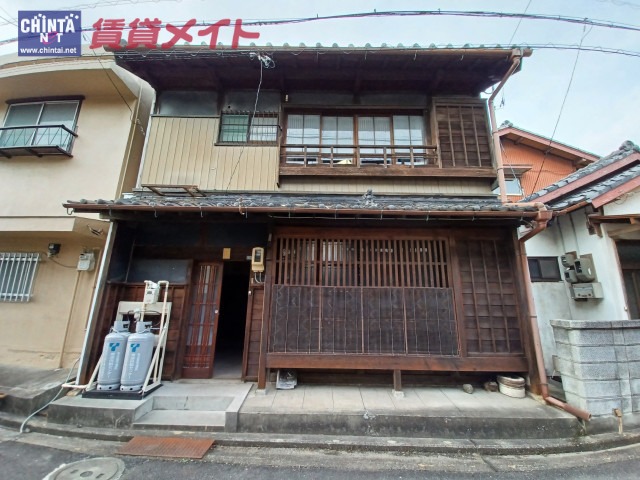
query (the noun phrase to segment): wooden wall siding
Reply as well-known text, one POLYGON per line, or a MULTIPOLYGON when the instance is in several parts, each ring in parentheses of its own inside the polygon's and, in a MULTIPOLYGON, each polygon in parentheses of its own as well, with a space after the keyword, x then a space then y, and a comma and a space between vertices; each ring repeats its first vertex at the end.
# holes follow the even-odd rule
MULTIPOLYGON (((99 313, 98 321, 90 355, 90 364, 94 369, 102 350, 102 346, 104 339, 116 318, 118 302, 123 301, 141 301, 144 293, 144 284, 107 283, 99 313)), ((174 379, 177 375, 178 353, 181 343, 182 322, 185 314, 186 302, 185 303, 186 285, 172 284, 169 288, 168 301, 172 302, 172 307, 162 377, 166 379, 174 379)), ((164 296, 164 290, 160 295, 164 296)), ((134 328, 132 324, 131 332, 134 328)))
POLYGON ((509 167, 522 165, 531 167, 532 168, 521 175, 521 185, 525 195, 509 195, 510 200, 517 200, 559 180, 576 171, 576 168, 570 160, 559 157, 552 154, 546 154, 542 151, 522 144, 516 144, 511 140, 503 138, 501 141, 503 150, 503 159, 505 166, 505 176, 514 176, 509 167))
POLYGON ((277 236, 275 240, 276 255, 272 306, 270 353, 367 354, 405 354, 458 355, 458 343, 450 275, 448 243, 443 239, 405 238, 350 238, 327 234, 325 238, 277 236))
POLYGON ((390 238, 351 238, 328 233, 325 238, 313 238, 280 236, 276 238, 276 260, 275 283, 281 285, 384 287, 419 287, 442 288, 449 287, 448 246, 444 239, 390 238))
POLYGON ((285 192, 338 193, 363 193, 370 189, 376 194, 431 194, 454 195, 483 195, 491 193, 491 179, 485 178, 471 178, 467 179, 453 178, 394 178, 391 174, 389 178, 329 178, 321 177, 311 178, 281 177, 280 182, 280 190, 285 192))
POLYGON ((515 277, 516 273, 512 260, 513 254, 508 242, 499 240, 479 239, 459 239, 457 243, 457 251, 462 287, 462 310, 464 335, 467 354, 524 354, 523 347, 517 286, 515 277))
POLYGON ((260 353, 261 330, 264 311, 264 285, 251 285, 250 291, 249 301, 247 309, 247 320, 245 332, 245 339, 242 380, 255 381, 258 379, 260 353))
POLYGON ((332 287, 273 285, 270 352, 274 353, 402 355, 417 354, 448 356, 459 355, 453 302, 452 288, 347 287, 332 287))
POLYGON ((488 129, 488 121, 486 108, 484 104, 471 105, 465 104, 459 104, 437 103, 435 109, 436 125, 441 164, 443 168, 452 167, 489 167, 493 166, 490 144, 491 140, 488 129))
POLYGON ((141 184, 182 185, 195 185, 204 190, 276 190, 279 157, 278 146, 216 146, 219 127, 219 118, 153 116, 151 124, 141 180, 141 184))

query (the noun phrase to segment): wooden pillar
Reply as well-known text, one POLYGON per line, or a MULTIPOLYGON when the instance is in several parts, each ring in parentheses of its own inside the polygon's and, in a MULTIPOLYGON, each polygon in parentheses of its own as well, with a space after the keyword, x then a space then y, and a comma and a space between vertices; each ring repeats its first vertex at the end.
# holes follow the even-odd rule
POLYGON ((393 373, 394 393, 402 393, 401 374, 401 370, 394 370, 393 373))

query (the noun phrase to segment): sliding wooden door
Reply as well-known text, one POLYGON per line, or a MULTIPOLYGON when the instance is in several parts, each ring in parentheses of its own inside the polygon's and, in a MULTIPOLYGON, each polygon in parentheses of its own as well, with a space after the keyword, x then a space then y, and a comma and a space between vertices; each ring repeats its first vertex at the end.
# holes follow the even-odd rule
POLYGON ((212 378, 220 303, 220 298, 223 266, 221 262, 202 262, 195 265, 191 291, 191 307, 188 319, 186 340, 182 374, 183 378, 212 378))

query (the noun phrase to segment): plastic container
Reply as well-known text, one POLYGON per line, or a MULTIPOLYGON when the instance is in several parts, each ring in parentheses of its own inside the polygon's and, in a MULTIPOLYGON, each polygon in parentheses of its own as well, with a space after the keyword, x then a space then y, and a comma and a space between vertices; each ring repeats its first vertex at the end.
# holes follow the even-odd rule
POLYGON ((525 390, 525 381, 522 377, 514 376, 498 376, 497 379, 499 387, 499 391, 503 394, 515 398, 524 398, 526 393, 525 390))

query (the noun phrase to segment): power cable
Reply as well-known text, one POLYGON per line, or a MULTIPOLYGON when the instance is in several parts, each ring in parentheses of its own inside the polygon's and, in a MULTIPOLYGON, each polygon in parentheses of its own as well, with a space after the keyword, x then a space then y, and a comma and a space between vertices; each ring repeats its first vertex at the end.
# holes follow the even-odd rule
MULTIPOLYGON (((533 184, 532 190, 535 192, 541 174, 555 135, 568 95, 570 90, 576 69, 580 54, 580 50, 578 50, 576 56, 570 77, 556 122, 552 134, 549 139, 549 143, 543 157, 542 163, 539 171, 533 184)), ((583 26, 583 34, 580 40, 580 47, 586 37, 590 33, 591 29, 585 32, 587 26, 583 26)))
MULTIPOLYGON (((512 35, 508 43, 509 45, 512 42, 522 22, 523 18, 520 18, 512 35)), ((530 5, 531 5, 532 1, 533 0, 529 0, 528 4, 527 5, 524 10, 523 14, 526 14, 530 5)))
POLYGON ((243 143, 237 159, 234 166, 225 190, 228 191, 240 162, 242 155, 251 132, 252 125, 256 114, 260 91, 263 78, 263 68, 275 68, 275 64, 269 55, 262 54, 254 54, 252 55, 259 60, 260 66, 260 74, 259 83, 257 88, 253 112, 248 120, 247 137, 243 143))
MULTIPOLYGON (((508 45, 511 45, 514 38, 521 24, 523 19, 521 18, 520 18, 508 42, 508 45)), ((505 98, 506 84, 501 93, 501 99, 499 107, 500 108, 504 107, 505 103, 505 98)), ((526 7, 525 8, 523 14, 527 12, 533 0, 529 0, 526 7)))
POLYGON ((123 102, 124 102, 130 112, 130 121, 133 121, 133 117, 134 113, 131 107, 127 101, 124 97, 122 93, 113 80, 109 74, 108 70, 102 62, 100 58, 97 54, 95 49, 93 49, 92 52, 94 56, 98 61, 103 71, 123 102))
MULTIPOLYGON (((243 22, 243 26, 268 26, 305 23, 332 20, 364 18, 398 17, 417 16, 449 16, 518 19, 553 21, 593 26, 597 27, 635 31, 640 31, 640 25, 628 24, 603 20, 560 15, 497 12, 493 11, 448 11, 442 10, 388 11, 374 12, 365 12, 320 16, 282 19, 262 19, 250 20, 243 22)), ((206 26, 212 24, 205 21, 195 24, 201 26, 206 26)), ((0 45, 18 40, 15 38, 1 42, 0 45)), ((94 27, 86 27, 81 31, 92 31, 94 27)), ((184 26, 185 22, 178 22, 174 26, 184 26)), ((132 27, 126 26, 122 30, 128 30, 132 27)), ((160 24, 161 29, 167 24, 160 24)), ((231 24, 224 27, 231 28, 231 24)))

